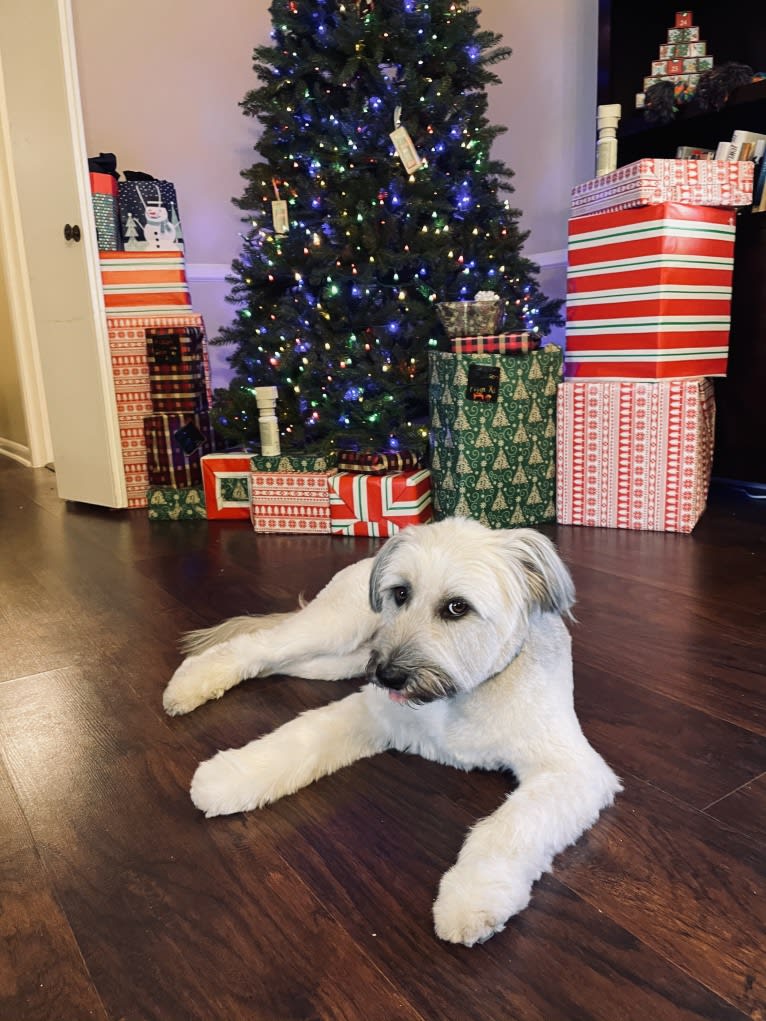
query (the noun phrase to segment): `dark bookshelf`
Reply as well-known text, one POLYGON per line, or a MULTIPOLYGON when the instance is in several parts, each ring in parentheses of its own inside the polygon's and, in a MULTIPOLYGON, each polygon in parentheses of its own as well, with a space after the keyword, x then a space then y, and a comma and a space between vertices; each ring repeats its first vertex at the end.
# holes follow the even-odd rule
MULTIPOLYGON (((670 125, 652 126, 635 107, 635 94, 643 91, 643 83, 678 10, 690 9, 716 66, 729 60, 750 65, 755 72, 766 72, 766 18, 754 15, 750 0, 701 0, 690 5, 646 0, 639 5, 622 0, 599 0, 598 103, 621 103, 622 116, 618 133, 618 165, 623 166, 644 157, 673 158, 679 145, 715 149, 719 141, 730 140, 735 129, 766 133, 766 80, 734 89, 721 111, 702 113, 693 101, 681 108, 670 125)), ((752 214, 749 208, 738 212, 728 376, 714 381, 717 410, 714 476, 723 480, 766 485, 766 213, 752 214)))

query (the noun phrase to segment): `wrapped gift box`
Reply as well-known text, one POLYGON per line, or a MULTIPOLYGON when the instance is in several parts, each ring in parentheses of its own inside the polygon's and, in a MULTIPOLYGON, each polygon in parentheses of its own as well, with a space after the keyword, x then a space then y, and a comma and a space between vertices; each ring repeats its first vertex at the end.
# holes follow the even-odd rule
POLYGON ((336 473, 334 469, 327 471, 304 472, 300 471, 257 471, 250 474, 251 500, 251 521, 256 532, 303 533, 318 534, 330 532, 330 498, 328 480, 336 473))
POLYGON ((101 278, 106 312, 114 314, 130 314, 143 315, 172 313, 192 308, 186 276, 183 254, 179 252, 155 252, 115 251, 100 253, 101 278))
POLYGON ((555 516, 555 476, 556 390, 562 374, 562 351, 550 344, 524 358, 511 358, 501 355, 459 355, 431 351, 429 389, 432 453, 431 460, 434 506, 437 518, 468 515, 492 527, 511 527, 553 520, 555 516))
POLYGON ((675 204, 666 204, 573 218, 569 222, 566 370, 567 377, 646 380, 726 375, 730 318, 735 226, 735 214, 724 210, 675 204))
POLYGON ((120 250, 122 246, 119 218, 117 181, 111 174, 101 173, 91 173, 89 174, 98 246, 99 250, 120 250))
POLYGON ((144 181, 119 181, 119 196, 122 236, 125 249, 129 251, 161 250, 183 250, 183 235, 179 218, 175 187, 172 183, 162 180, 144 181))
POLYGON ((337 457, 337 466, 339 471, 363 473, 375 475, 395 471, 411 471, 419 468, 419 459, 417 455, 409 451, 391 452, 369 452, 349 450, 339 450, 337 457))
POLYGON ((453 338, 450 342, 452 352, 456 354, 477 354, 481 353, 518 355, 528 353, 539 348, 541 343, 541 338, 537 335, 524 332, 516 334, 505 334, 490 336, 480 336, 453 338))
POLYGON ((147 333, 161 329, 170 329, 198 334, 201 346, 207 400, 208 404, 212 401, 209 361, 203 319, 198 313, 186 312, 178 314, 161 316, 125 316, 107 315, 107 322, 113 381, 117 407, 129 508, 146 507, 146 493, 149 483, 143 419, 153 411, 150 386, 147 344, 147 333))
POLYGON ((333 534, 343 535, 387 537, 410 525, 428 523, 433 517, 430 470, 395 472, 384 475, 365 475, 354 472, 340 472, 329 478, 331 530, 333 534))
POLYGON ((257 472, 311 472, 328 471, 335 468, 337 463, 337 455, 332 452, 327 454, 306 454, 292 453, 269 456, 255 455, 251 457, 251 470, 257 472))
POLYGON ((574 217, 643 206, 670 203, 730 208, 751 205, 753 188, 753 163, 739 161, 667 159, 645 158, 573 187, 571 207, 574 217))
POLYGON ((183 521, 204 519, 207 517, 203 490, 199 487, 192 487, 183 489, 149 486, 146 492, 146 505, 148 505, 148 516, 150 520, 183 521))
POLYGON ((187 487, 202 485, 201 457, 212 452, 214 448, 213 430, 207 412, 193 414, 153 414, 143 419, 148 474, 150 485, 161 486, 187 487))
POLYGON ((204 455, 201 460, 202 476, 208 519, 249 519, 251 505, 250 486, 251 458, 246 452, 227 452, 204 455))
POLYGON ((207 410, 208 406, 203 358, 203 336, 200 330, 192 328, 158 327, 146 331, 147 356, 150 381, 150 394, 154 412, 185 411, 191 412, 207 410))
POLYGON ((713 384, 708 380, 699 379, 653 383, 573 381, 560 385, 558 395, 557 483, 557 519, 564 524, 681 532, 690 532, 704 510, 712 467, 715 415, 713 384))

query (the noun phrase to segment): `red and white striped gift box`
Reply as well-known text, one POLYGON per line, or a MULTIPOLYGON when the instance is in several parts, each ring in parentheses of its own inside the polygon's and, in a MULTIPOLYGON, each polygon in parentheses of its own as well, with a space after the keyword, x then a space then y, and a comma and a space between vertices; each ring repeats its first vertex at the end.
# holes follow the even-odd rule
POLYGON ((329 479, 331 527, 332 533, 338 535, 373 536, 384 537, 393 535, 408 525, 431 522, 433 515, 430 470, 408 471, 375 476, 341 472, 329 479))
POLYGON ((729 337, 735 227, 735 215, 730 211, 676 204, 666 204, 570 219, 565 373, 568 377, 648 380, 726 375, 729 337))
POLYGON ((327 482, 335 473, 334 469, 330 471, 314 472, 252 472, 250 476, 251 494, 251 521, 256 532, 303 533, 319 534, 330 532, 330 496, 327 482))
POLYGON ((561 383, 558 389, 557 442, 557 521, 566 524, 690 533, 705 508, 713 458, 715 407, 712 381, 698 379, 652 383, 578 381, 561 383))
POLYGON ((100 256, 101 275, 106 313, 149 315, 170 313, 192 307, 186 278, 183 252, 161 251, 157 252, 101 251, 100 256))
POLYGON ((749 161, 731 161, 645 158, 573 187, 571 205, 573 217, 650 205, 673 203, 729 208, 750 205, 753 197, 753 163, 749 161))

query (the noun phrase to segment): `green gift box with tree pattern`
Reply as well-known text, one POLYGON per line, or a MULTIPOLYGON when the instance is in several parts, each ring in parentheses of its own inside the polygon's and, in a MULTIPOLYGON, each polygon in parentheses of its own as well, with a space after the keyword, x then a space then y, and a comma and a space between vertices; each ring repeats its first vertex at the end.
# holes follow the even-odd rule
POLYGON ((562 381, 563 357, 561 349, 551 343, 520 358, 503 355, 463 355, 431 351, 429 386, 432 485, 436 518, 466 515, 494 528, 524 526, 555 520, 556 398, 558 384, 562 381))

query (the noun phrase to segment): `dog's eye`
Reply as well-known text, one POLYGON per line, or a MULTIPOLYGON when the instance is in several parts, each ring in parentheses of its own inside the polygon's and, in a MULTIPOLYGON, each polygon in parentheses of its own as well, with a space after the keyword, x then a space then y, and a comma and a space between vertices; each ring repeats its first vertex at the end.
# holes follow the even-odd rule
POLYGON ((470 609, 469 604, 463 600, 458 599, 454 599, 445 603, 442 612, 443 619, 457 619, 464 616, 470 609))
POLYGON ((402 606, 407 602, 409 591, 406 586, 401 586, 393 588, 392 592, 393 598, 397 606, 402 606))

